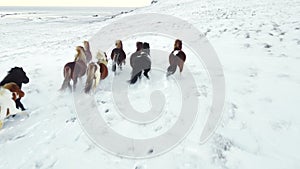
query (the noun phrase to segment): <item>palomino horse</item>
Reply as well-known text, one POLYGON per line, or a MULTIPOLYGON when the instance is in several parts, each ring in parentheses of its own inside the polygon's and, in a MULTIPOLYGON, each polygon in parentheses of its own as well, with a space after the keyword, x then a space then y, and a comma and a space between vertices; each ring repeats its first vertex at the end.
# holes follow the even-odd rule
MULTIPOLYGON (((8 84, 7 87, 12 86, 16 87, 17 86, 13 85, 7 83, 13 82, 17 85, 20 90, 22 86, 22 83, 27 84, 29 82, 29 78, 27 77, 25 72, 24 72, 23 68, 19 67, 15 67, 10 70, 5 78, 0 82, 0 86, 5 86, 3 85, 8 84)), ((25 110, 25 109, 23 105, 20 100, 22 96, 15 99, 16 106, 17 108, 21 108, 21 110, 25 110)))
POLYGON ((86 56, 86 60, 88 64, 92 59, 92 55, 90 50, 90 46, 88 41, 84 41, 83 44, 84 42, 84 52, 86 56))
POLYGON ((169 61, 170 65, 167 70, 167 76, 174 74, 177 68, 178 65, 181 74, 181 72, 182 72, 185 60, 186 60, 186 56, 184 52, 182 50, 182 41, 178 39, 176 41, 175 39, 174 49, 169 56, 169 61))
MULTIPOLYGON (((5 118, 9 116, 14 115, 18 113, 21 113, 21 111, 16 108, 16 105, 13 99, 12 98, 12 94, 9 89, 3 88, 5 87, 0 87, 0 129, 2 128, 4 121, 5 118)), ((15 87, 19 89, 17 85, 14 82, 15 87)), ((8 87, 7 85, 6 87, 8 87)))
POLYGON ((107 62, 108 62, 106 53, 102 53, 100 50, 97 54, 97 56, 98 62, 96 63, 93 62, 88 65, 87 72, 87 77, 86 81, 85 90, 84 88, 85 93, 90 93, 90 92, 93 86, 93 88, 94 92, 96 88, 101 80, 105 79, 108 75, 108 73, 107 62))
POLYGON ((67 63, 64 67, 63 73, 64 77, 64 81, 60 90, 64 90, 68 87, 71 91, 72 89, 70 82, 72 79, 73 81, 73 90, 75 90, 78 78, 79 78, 85 75, 87 67, 86 57, 84 52, 84 48, 80 46, 77 46, 76 49, 77 53, 75 56, 75 61, 67 63))
POLYGON ((117 40, 115 44, 116 48, 113 49, 111 53, 111 58, 113 62, 112 67, 112 71, 116 73, 116 70, 117 64, 118 66, 122 71, 122 64, 125 64, 126 56, 125 51, 124 53, 122 42, 121 40, 117 40))

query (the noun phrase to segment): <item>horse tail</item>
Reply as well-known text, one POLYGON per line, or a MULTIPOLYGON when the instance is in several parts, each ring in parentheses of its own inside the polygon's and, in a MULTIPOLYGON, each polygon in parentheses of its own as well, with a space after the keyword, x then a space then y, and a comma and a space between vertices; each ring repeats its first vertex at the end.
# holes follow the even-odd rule
POLYGON ((70 82, 72 78, 72 70, 69 66, 65 66, 64 69, 64 80, 62 86, 60 90, 64 90, 68 87, 70 82))
POLYGON ((102 63, 99 64, 100 68, 101 76, 101 80, 105 79, 108 75, 108 69, 106 65, 102 63))
POLYGON ((97 70, 97 66, 93 63, 92 63, 88 65, 87 72, 87 77, 85 86, 84 91, 85 93, 89 93, 93 85, 93 82, 95 78, 95 73, 97 70))

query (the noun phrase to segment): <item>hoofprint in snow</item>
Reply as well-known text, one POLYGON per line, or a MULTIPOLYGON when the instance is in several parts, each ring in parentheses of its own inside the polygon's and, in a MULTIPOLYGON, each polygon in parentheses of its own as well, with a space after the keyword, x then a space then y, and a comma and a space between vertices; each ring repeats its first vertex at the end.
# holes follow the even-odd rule
MULTIPOLYGON (((6 75, 6 71, 15 66, 22 66, 32 81, 22 88, 26 93, 23 103, 28 107, 30 118, 18 117, 8 119, 0 132, 0 168, 100 168, 138 169, 171 168, 187 169, 210 168, 262 168, 295 169, 300 167, 298 152, 299 134, 299 108, 297 100, 300 95, 299 63, 300 59, 298 55, 300 42, 299 36, 300 22, 297 14, 300 10, 299 1, 247 1, 239 0, 215 1, 179 0, 173 1, 167 0, 158 2, 148 7, 137 9, 131 12, 111 12, 98 14, 107 17, 95 18, 98 10, 90 12, 82 12, 80 17, 66 13, 41 11, 22 11, 8 12, 1 9, 0 28, 0 44, 1 79, 6 75), (84 133, 77 118, 72 94, 57 92, 63 80, 62 68, 65 63, 72 61, 75 53, 74 47, 93 36, 102 27, 117 19, 128 15, 153 12, 176 16, 188 21, 204 33, 217 52, 225 73, 227 91, 227 95, 223 118, 217 131, 206 144, 199 145, 200 131, 205 115, 198 117, 197 122, 190 134, 182 143, 170 152, 159 157, 145 160, 133 160, 120 158, 107 153, 96 146, 84 133)), ((109 125, 118 132, 129 137, 145 138, 156 136, 168 130, 176 120, 177 114, 172 104, 178 101, 172 95, 176 95, 177 87, 172 81, 162 78, 159 70, 151 72, 151 80, 142 79, 138 84, 128 88, 130 101, 136 109, 142 111, 148 109, 149 94, 155 89, 163 90, 165 94, 174 100, 169 100, 169 112, 157 122, 147 126, 136 126, 128 122, 118 115, 114 109, 110 88, 112 75, 101 83, 94 96, 100 113, 109 125)), ((210 83, 203 65, 193 62, 192 52, 186 51, 187 55, 186 67, 191 69, 197 81, 200 100, 199 110, 203 112, 209 108, 212 95, 210 83)), ((168 51, 172 50, 173 40, 162 37, 133 36, 123 41, 125 50, 128 56, 134 51, 135 41, 148 41, 152 48, 160 48, 168 51)), ((129 76, 130 69, 128 63, 120 76, 129 76)))

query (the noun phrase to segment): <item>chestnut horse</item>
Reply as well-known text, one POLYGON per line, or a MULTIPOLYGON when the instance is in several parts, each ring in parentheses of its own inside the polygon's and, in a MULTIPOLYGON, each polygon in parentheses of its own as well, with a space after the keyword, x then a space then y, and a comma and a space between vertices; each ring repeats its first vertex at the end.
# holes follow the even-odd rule
POLYGON ((84 52, 84 48, 80 46, 77 46, 76 49, 77 53, 75 56, 75 61, 67 63, 64 67, 63 72, 64 77, 64 81, 60 90, 64 90, 68 87, 71 91, 72 89, 70 82, 72 79, 73 81, 73 91, 74 89, 75 91, 78 78, 79 78, 85 75, 87 67, 86 56, 84 52))
POLYGON ((88 65, 87 72, 87 77, 86 81, 85 90, 84 88, 85 93, 90 93, 91 89, 95 90, 101 80, 105 79, 108 75, 108 73, 107 62, 108 62, 106 53, 102 53, 100 50, 97 54, 97 56, 98 62, 96 63, 93 62, 88 65))
MULTIPOLYGON (((24 71, 22 67, 15 67, 10 70, 5 78, 0 82, 0 86, 5 86, 3 85, 8 84, 7 86, 12 86, 11 84, 9 85, 8 83, 13 82, 17 85, 20 90, 22 86, 22 83, 27 84, 29 82, 29 78, 27 77, 25 72, 24 71)), ((16 106, 17 108, 21 108, 21 110, 25 110, 25 109, 23 105, 20 100, 22 98, 20 97, 19 97, 15 99, 16 106)), ((13 86, 16 87, 14 84, 13 86)))
POLYGON ((167 70, 167 76, 174 74, 177 68, 178 65, 181 74, 181 72, 182 72, 185 60, 186 60, 186 56, 184 52, 182 50, 182 41, 178 39, 175 41, 174 48, 174 49, 169 56, 169 63, 170 65, 167 70))

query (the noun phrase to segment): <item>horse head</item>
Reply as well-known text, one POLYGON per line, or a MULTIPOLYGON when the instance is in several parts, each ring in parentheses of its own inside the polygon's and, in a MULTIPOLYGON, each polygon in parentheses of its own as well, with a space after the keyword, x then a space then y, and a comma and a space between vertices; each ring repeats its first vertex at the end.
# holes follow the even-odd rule
POLYGON ((174 45, 174 50, 182 50, 182 41, 178 39, 176 39, 174 45))
POLYGON ((27 84, 29 82, 29 78, 27 77, 25 72, 24 71, 22 67, 16 67, 12 68, 9 72, 8 70, 8 76, 10 76, 12 80, 13 80, 17 83, 22 83, 27 84))
POLYGON ((123 49, 123 45, 121 40, 116 40, 116 43, 115 44, 116 48, 123 49))
POLYGON ((87 41, 85 41, 83 42, 84 46, 85 49, 89 49, 90 47, 89 42, 87 41))

